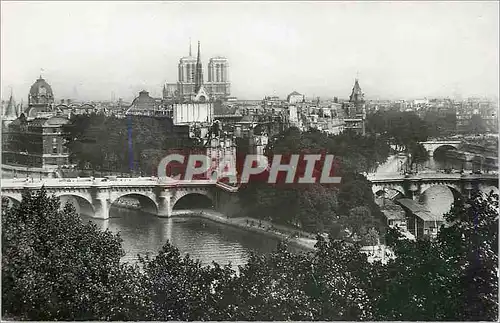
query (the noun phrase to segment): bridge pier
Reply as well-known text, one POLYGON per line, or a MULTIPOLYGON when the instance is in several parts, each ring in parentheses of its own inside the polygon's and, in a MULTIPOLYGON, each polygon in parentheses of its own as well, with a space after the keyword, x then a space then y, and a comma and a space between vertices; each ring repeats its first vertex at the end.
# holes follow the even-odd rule
POLYGON ((94 215, 95 218, 102 219, 109 219, 109 200, 105 197, 101 197, 94 199, 93 204, 95 210, 94 215))
POLYGON ((419 184, 417 183, 411 183, 409 189, 408 189, 411 194, 411 198, 416 201, 418 201, 421 194, 421 188, 419 184))
POLYGON ((160 217, 171 217, 172 215, 172 209, 171 200, 172 196, 170 192, 165 189, 162 189, 159 194, 158 197, 158 214, 156 214, 160 217))
POLYGON ((479 189, 478 185, 474 185, 476 184, 470 181, 468 181, 463 184, 462 194, 468 198, 471 198, 472 194, 473 191, 475 190, 479 190, 479 189))

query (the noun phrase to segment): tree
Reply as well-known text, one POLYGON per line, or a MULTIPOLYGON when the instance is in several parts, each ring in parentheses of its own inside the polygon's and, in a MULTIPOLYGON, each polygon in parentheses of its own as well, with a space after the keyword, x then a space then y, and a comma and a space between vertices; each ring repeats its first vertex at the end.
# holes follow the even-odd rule
POLYGON ((459 321, 498 320, 498 195, 490 194, 487 198, 480 195, 467 202, 459 200, 446 217, 451 226, 442 227, 436 239, 411 241, 399 239, 396 231, 390 230, 387 241, 395 252, 396 258, 388 263, 386 267, 376 272, 373 288, 381 286, 377 281, 386 283, 381 293, 375 295, 376 320, 452 320, 459 321))
POLYGON ((408 150, 411 144, 423 141, 426 141, 429 135, 429 125, 413 112, 386 111, 384 112, 379 112, 367 118, 367 128, 370 132, 391 138, 396 145, 408 150))
POLYGON ((310 320, 314 318, 314 305, 308 297, 307 291, 312 281, 312 277, 308 273, 310 262, 305 255, 296 255, 289 252, 284 245, 280 245, 277 251, 268 255, 252 255, 248 262, 245 266, 240 267, 240 276, 235 279, 235 306, 238 310, 236 320, 310 320))
MULTIPOLYGON (((446 218, 449 225, 442 227, 436 239, 404 240, 396 230, 390 230, 386 237, 387 243, 397 256, 385 265, 379 262, 368 263, 366 255, 359 252, 360 244, 318 236, 314 253, 290 253, 284 243, 279 244, 276 252, 264 255, 252 255, 246 265, 239 267, 239 276, 228 266, 202 266, 200 261, 181 255, 178 249, 167 243, 155 258, 141 258, 142 274, 138 267, 119 263, 122 252, 119 238, 108 231, 99 231, 95 225, 83 224, 69 203, 62 211, 57 198, 48 196, 43 188, 35 194, 25 190, 21 204, 2 209, 2 315, 19 319, 42 320, 309 320, 454 320, 498 320, 498 195, 491 193, 487 196, 479 194, 469 201, 458 200, 446 218)), ((372 245, 377 232, 370 226, 364 239, 372 245)), ((355 207, 352 212, 366 217, 367 208, 355 207)))
POLYGON ((316 247, 316 251, 313 256, 312 264, 309 270, 310 274, 313 278, 314 285, 310 290, 310 294, 313 299, 311 303, 316 305, 317 310, 314 319, 326 321, 337 320, 372 320, 374 310, 370 295, 372 283, 373 266, 367 262, 367 256, 359 252, 360 245, 343 241, 327 240, 318 235, 316 247))
POLYGON ((427 111, 424 116, 423 120, 427 124, 430 137, 445 137, 456 133, 457 122, 456 117, 456 113, 452 108, 443 112, 438 113, 433 111, 427 111))
POLYGON ((338 213, 337 188, 330 188, 317 184, 312 184, 305 188, 301 189, 301 192, 298 192, 298 208, 296 209, 297 217, 299 220, 303 229, 309 232, 319 233, 324 232, 334 223, 339 220, 338 219, 337 211, 338 213))
POLYGON ((58 198, 48 196, 44 188, 35 193, 24 191, 21 204, 2 209, 2 314, 13 316, 19 319, 40 320, 131 320, 148 318, 147 309, 148 297, 138 269, 126 264, 120 264, 120 258, 123 254, 120 238, 108 231, 102 232, 93 224, 83 224, 70 203, 61 210, 58 198))
POLYGON ((481 117, 479 114, 473 114, 471 118, 467 127, 467 133, 478 134, 486 133, 487 129, 485 122, 481 117))
POLYGON ((429 158, 429 153, 421 143, 414 143, 412 144, 411 144, 409 149, 411 156, 411 161, 410 165, 411 169, 414 165, 419 165, 425 163, 429 158))
POLYGON ((368 230, 362 237, 361 243, 362 241, 363 246, 372 246, 373 248, 373 252, 375 252, 376 245, 379 243, 379 233, 372 227, 368 229, 368 230))
POLYGON ((73 116, 70 123, 64 127, 65 135, 67 141, 66 145, 69 149, 71 161, 78 164, 80 169, 85 169, 84 165, 91 165, 93 170, 98 165, 108 170, 124 172, 141 172, 145 175, 155 175, 159 161, 168 154, 169 149, 182 148, 194 148, 200 146, 196 139, 177 136, 173 131, 173 125, 170 119, 164 118, 146 117, 136 116, 126 119, 119 119, 113 116, 109 117, 94 113, 89 115, 79 115, 73 116))
POLYGON ((234 271, 228 266, 222 267, 215 263, 213 268, 208 266, 203 267, 200 261, 192 259, 187 255, 182 257, 178 249, 167 242, 156 257, 152 259, 147 256, 139 259, 144 269, 146 286, 152 301, 153 320, 199 321, 210 320, 232 320, 234 315, 228 304, 231 290, 227 288, 231 279, 234 275, 234 271))
POLYGON ((477 192, 470 201, 459 201, 446 216, 447 221, 453 223, 450 227, 442 229, 439 235, 439 241, 450 250, 448 256, 463 268, 460 283, 463 290, 461 294, 461 301, 467 305, 461 308, 460 316, 467 320, 498 320, 498 224, 499 219, 498 206, 498 195, 492 192, 487 195, 477 192))
POLYGON ((240 276, 235 279, 235 305, 238 310, 237 320, 319 320, 323 321, 338 320, 366 320, 372 318, 372 310, 367 291, 370 267, 365 256, 359 253, 357 245, 333 241, 327 241, 319 235, 315 253, 308 254, 293 254, 288 251, 285 244, 280 244, 277 251, 271 254, 259 256, 253 255, 245 266, 240 267, 240 276))
MULTIPOLYGON (((270 219, 278 223, 299 226, 310 232, 329 232, 331 226, 338 222, 342 216, 347 216, 352 208, 359 206, 367 206, 370 210, 370 214, 376 217, 380 215, 380 211, 374 202, 371 185, 364 177, 356 174, 360 172, 367 172, 386 160, 390 150, 389 146, 385 140, 372 136, 361 136, 350 131, 339 135, 331 136, 316 130, 302 132, 296 128, 292 127, 271 138, 270 143, 266 148, 265 153, 271 163, 275 155, 282 155, 281 163, 286 163, 290 160, 283 160, 283 156, 287 157, 291 154, 318 154, 324 157, 315 164, 313 176, 320 179, 326 154, 333 154, 336 158, 334 166, 335 176, 342 176, 342 182, 340 186, 332 186, 317 184, 302 184, 298 187, 271 185, 251 179, 249 184, 242 187, 239 193, 240 199, 250 214, 255 214, 262 219, 270 219)), ((304 174, 306 165, 300 158, 296 171, 295 182, 304 174)), ((277 182, 282 183, 285 177, 284 173, 279 173, 277 182)), ((259 175, 258 180, 267 182, 267 177, 259 175)), ((363 221, 373 221, 371 218, 363 221)))

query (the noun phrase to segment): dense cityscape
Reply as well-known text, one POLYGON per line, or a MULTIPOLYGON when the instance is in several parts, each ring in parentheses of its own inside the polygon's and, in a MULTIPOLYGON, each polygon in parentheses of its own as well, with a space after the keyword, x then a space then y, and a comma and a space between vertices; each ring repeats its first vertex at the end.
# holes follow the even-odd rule
POLYGON ((243 72, 230 64, 238 57, 204 54, 205 38, 192 43, 187 37, 185 50, 169 48, 180 57, 160 88, 145 84, 130 103, 119 97, 104 101, 61 96, 50 73, 33 71, 33 84, 23 92, 2 93, 1 111, 2 121, 2 320, 154 320, 221 321, 290 320, 489 321, 498 320, 498 97, 430 97, 375 100, 376 93, 364 93, 363 76, 351 75, 348 94, 333 89, 327 98, 303 91, 299 82, 282 98, 271 89, 254 100, 235 97, 233 75, 243 72), (165 157, 174 154, 201 154, 211 164, 191 178, 189 161, 165 163, 165 157), (329 155, 334 155, 334 175, 341 178, 340 183, 301 183, 307 172, 321 178, 329 155), (242 181, 247 156, 264 156, 268 162, 265 170, 242 181), (282 156, 292 168, 281 168, 276 182, 272 183, 273 166, 286 164, 282 156), (220 170, 226 160, 235 161, 235 168, 220 170), (319 156, 309 170, 306 159, 313 154, 319 156))

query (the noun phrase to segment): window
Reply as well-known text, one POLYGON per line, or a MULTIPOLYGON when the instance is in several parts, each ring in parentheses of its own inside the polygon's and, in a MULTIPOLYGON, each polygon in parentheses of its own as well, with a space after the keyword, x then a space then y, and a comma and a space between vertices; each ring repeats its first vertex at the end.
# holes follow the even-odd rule
POLYGON ((52 143, 55 144, 57 143, 57 138, 52 138, 52 143))
POLYGON ((52 149, 52 154, 57 154, 58 152, 57 146, 53 146, 52 149))

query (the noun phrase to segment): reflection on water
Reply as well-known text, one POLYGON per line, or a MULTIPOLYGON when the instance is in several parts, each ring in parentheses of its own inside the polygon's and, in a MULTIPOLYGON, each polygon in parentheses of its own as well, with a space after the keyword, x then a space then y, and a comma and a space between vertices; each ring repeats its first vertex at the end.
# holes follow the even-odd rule
MULTIPOLYGON (((139 211, 115 208, 110 209, 111 218, 107 220, 92 219, 83 215, 84 219, 88 219, 95 223, 104 230, 108 229, 115 233, 119 232, 123 240, 122 244, 126 254, 123 260, 133 262, 137 261, 137 254, 143 255, 148 254, 154 256, 168 240, 183 253, 188 253, 194 258, 199 258, 205 266, 215 261, 222 265, 231 262, 232 266, 244 265, 252 252, 260 254, 271 252, 275 250, 279 240, 274 238, 218 223, 202 218, 190 217, 161 218, 150 215, 143 214, 139 211)), ((291 251, 300 251, 291 247, 291 251)))

